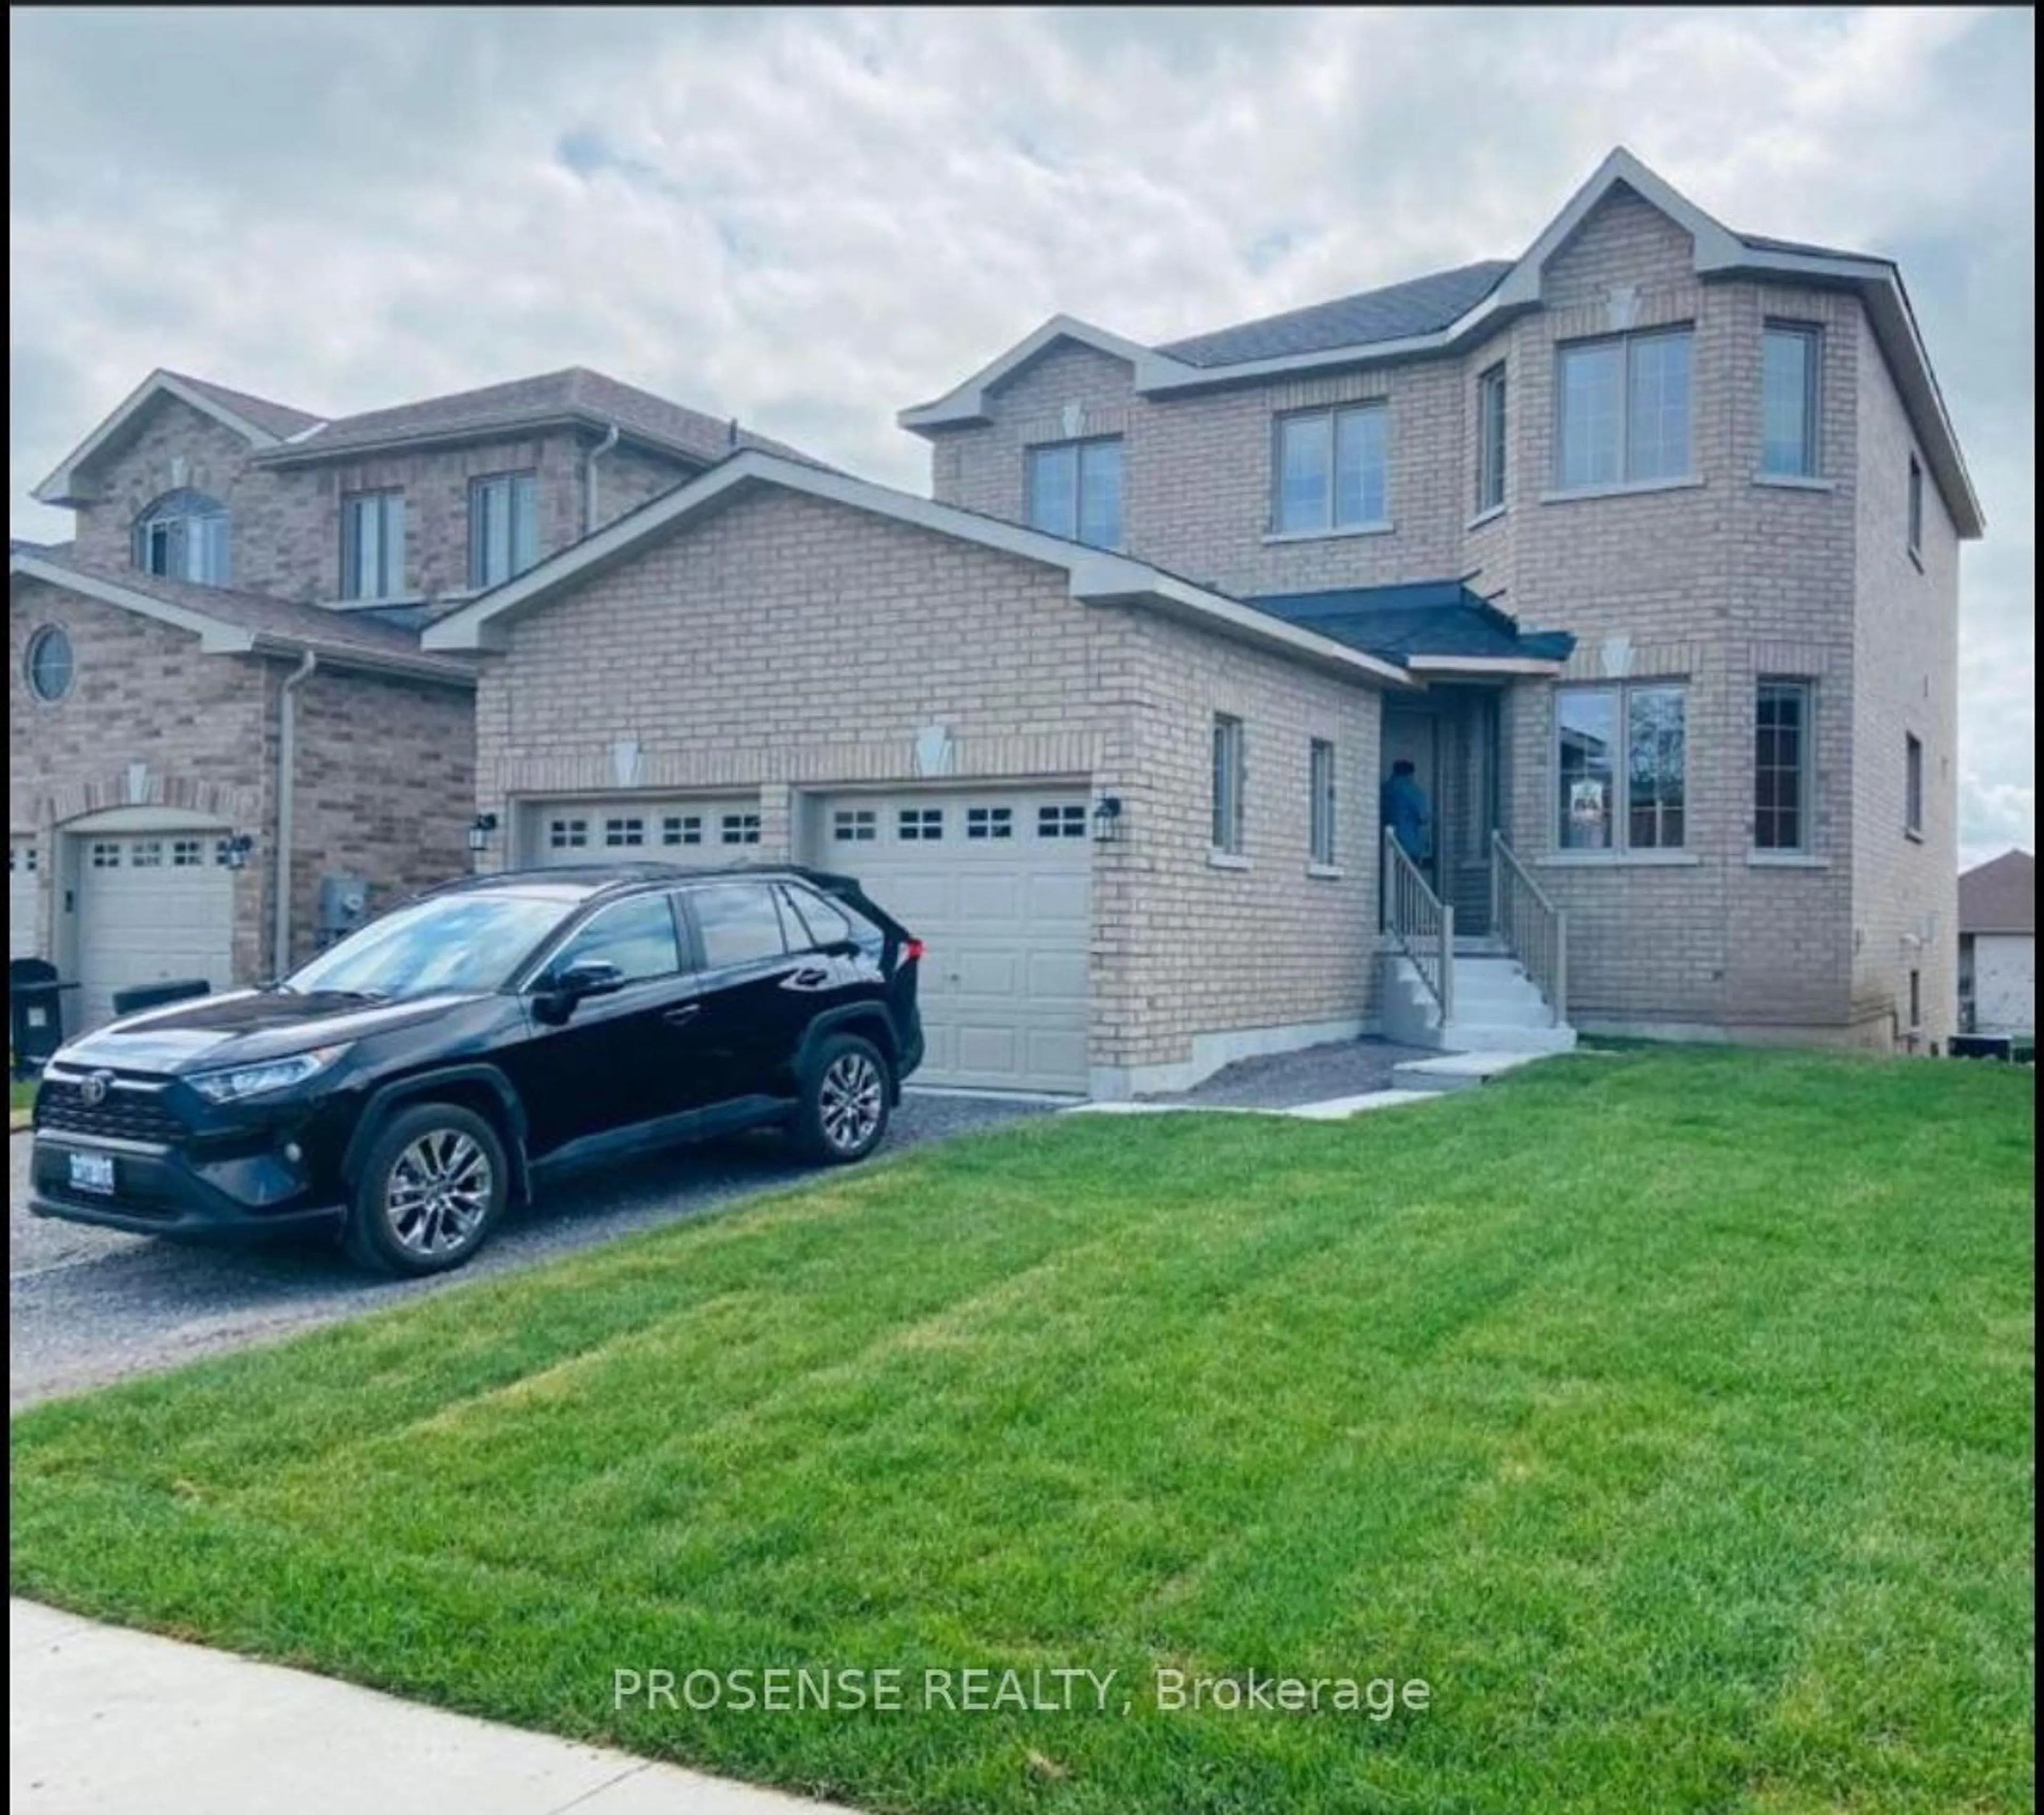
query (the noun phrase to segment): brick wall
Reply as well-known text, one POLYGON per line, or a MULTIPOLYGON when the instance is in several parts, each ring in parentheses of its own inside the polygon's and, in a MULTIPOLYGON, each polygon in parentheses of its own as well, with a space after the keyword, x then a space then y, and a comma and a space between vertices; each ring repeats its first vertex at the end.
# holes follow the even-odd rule
MULTIPOLYGON (((100 497, 76 512, 79 558, 116 571, 132 566, 133 524, 143 509, 179 483, 175 462, 183 461, 182 484, 217 498, 230 511, 231 585, 304 602, 330 602, 340 597, 342 551, 341 500, 349 493, 395 489, 405 493, 405 594, 429 600, 469 591, 469 486, 475 478, 529 470, 536 474, 541 555, 563 547, 584 534, 585 453, 599 440, 595 432, 563 429, 455 447, 366 455, 362 459, 278 469, 259 464, 240 436, 175 398, 158 398, 128 443, 94 465, 100 497)), ((599 519, 607 522, 682 481, 698 468, 636 447, 618 446, 599 463, 599 519)))
POLYGON ((1375 878, 1357 815, 1374 798, 1374 699, 1366 690, 1128 610, 1078 605, 1061 571, 816 499, 763 490, 664 542, 512 627, 508 650, 486 658, 478 704, 479 804, 511 824, 519 799, 614 790, 613 743, 636 742, 646 796, 703 789, 756 790, 763 809, 763 857, 790 857, 794 793, 852 782, 913 780, 916 734, 934 723, 952 731, 955 779, 1073 780, 1124 799, 1124 838, 1095 847, 1091 980, 1094 1065, 1116 1068, 1185 1061, 1194 1034, 1362 1014, 1371 980, 1365 959, 1375 878), (1207 865, 1211 712, 1236 710, 1250 726, 1251 870, 1222 873, 1207 865), (1306 738, 1324 734, 1342 751, 1346 877, 1335 882, 1305 878, 1306 738))

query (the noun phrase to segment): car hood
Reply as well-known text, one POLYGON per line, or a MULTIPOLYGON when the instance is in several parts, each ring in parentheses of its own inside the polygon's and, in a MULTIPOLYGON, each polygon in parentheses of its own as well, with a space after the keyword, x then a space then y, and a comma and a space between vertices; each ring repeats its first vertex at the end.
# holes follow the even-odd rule
POLYGON ((386 1002, 367 1002, 353 995, 246 990, 187 1001, 124 1018, 68 1044, 55 1057, 59 1065, 174 1073, 267 1061, 313 1048, 346 1042, 433 1019, 478 998, 472 994, 444 994, 386 1002))

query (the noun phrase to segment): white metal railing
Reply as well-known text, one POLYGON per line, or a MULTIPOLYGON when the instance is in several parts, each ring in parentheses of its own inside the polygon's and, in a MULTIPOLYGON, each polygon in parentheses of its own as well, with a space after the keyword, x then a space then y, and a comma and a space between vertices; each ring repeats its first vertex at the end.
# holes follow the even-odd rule
POLYGON ((1443 1027, 1452 1019, 1454 1000, 1454 909, 1435 893, 1417 865, 1388 827, 1384 836, 1385 927, 1400 951, 1413 965, 1437 1003, 1443 1027))
POLYGON ((1568 957, 1566 916, 1543 892, 1500 831, 1492 833, 1491 899, 1492 931, 1522 966, 1550 1004, 1557 1026, 1566 1024, 1568 957))

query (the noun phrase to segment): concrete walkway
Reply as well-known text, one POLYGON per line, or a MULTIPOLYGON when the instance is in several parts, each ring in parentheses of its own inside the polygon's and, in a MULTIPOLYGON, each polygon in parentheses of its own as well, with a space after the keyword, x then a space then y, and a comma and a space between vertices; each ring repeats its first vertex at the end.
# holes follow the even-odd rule
POLYGON ((432 1709, 330 1679, 90 1621, 21 1599, 10 1599, 10 1809, 36 1815, 851 1815, 846 1809, 720 1780, 627 1755, 432 1709))

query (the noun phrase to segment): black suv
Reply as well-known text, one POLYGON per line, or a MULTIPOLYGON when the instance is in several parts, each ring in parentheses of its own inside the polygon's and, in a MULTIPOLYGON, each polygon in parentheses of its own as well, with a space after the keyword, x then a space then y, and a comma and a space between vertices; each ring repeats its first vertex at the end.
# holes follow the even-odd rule
POLYGON ((701 871, 651 864, 513 873, 448 885, 368 923, 281 983, 137 1014, 67 1044, 48 1064, 36 1102, 31 1207, 36 1214, 141 1233, 196 1235, 325 1229, 342 1235, 355 1257, 390 1272, 422 1275, 457 1266, 476 1253, 504 1212, 559 1168, 664 1143, 778 1123, 819 1161, 845 1164, 871 1153, 924 1049, 915 992, 921 944, 844 878, 791 867, 701 871))

